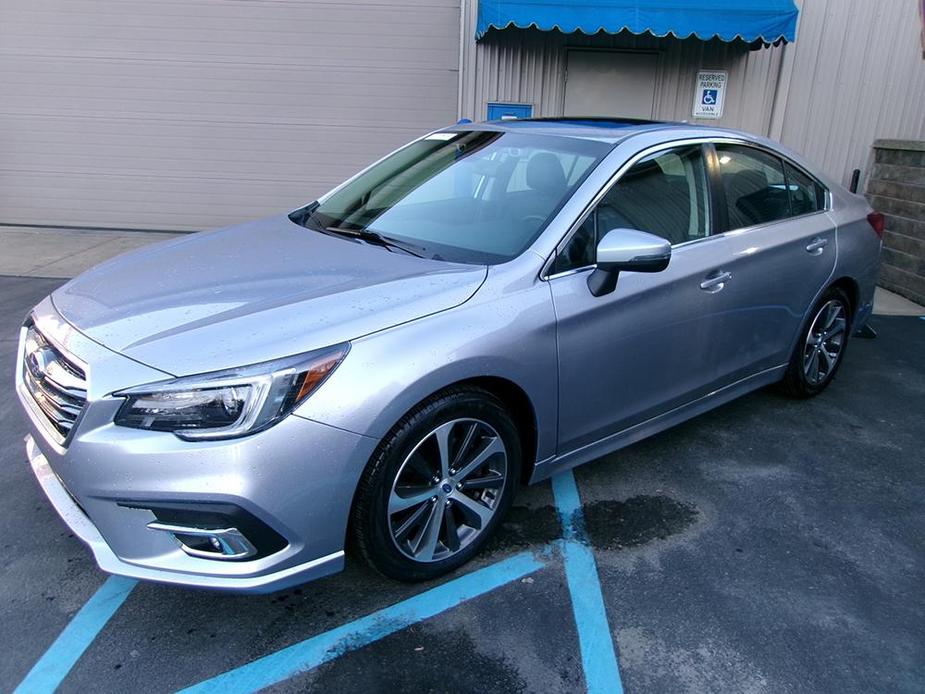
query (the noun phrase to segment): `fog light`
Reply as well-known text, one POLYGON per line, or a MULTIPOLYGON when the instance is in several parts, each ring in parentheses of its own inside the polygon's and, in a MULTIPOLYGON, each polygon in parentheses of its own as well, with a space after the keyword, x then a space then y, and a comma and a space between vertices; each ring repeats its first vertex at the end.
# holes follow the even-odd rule
POLYGON ((257 554, 256 549, 246 537, 236 528, 199 528, 165 523, 158 521, 153 521, 147 524, 148 529, 171 533, 184 552, 192 557, 223 560, 244 560, 257 554))
POLYGON ((123 507, 148 511, 154 515, 153 522, 148 524, 148 528, 161 532, 170 532, 186 553, 196 557, 220 560, 258 559, 282 550, 288 545, 286 539, 251 513, 233 504, 209 501, 162 501, 126 500, 118 503, 123 507))

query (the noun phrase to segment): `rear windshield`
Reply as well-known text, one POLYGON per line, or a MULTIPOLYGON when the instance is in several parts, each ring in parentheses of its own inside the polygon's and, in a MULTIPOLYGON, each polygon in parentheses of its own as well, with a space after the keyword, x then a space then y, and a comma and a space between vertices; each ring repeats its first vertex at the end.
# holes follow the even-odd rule
POLYGON ((336 233, 340 231, 374 232, 428 257, 457 262, 493 264, 510 260, 528 248, 582 181, 613 146, 602 142, 561 137, 490 131, 435 133, 394 153, 345 186, 292 218, 308 228, 336 233))

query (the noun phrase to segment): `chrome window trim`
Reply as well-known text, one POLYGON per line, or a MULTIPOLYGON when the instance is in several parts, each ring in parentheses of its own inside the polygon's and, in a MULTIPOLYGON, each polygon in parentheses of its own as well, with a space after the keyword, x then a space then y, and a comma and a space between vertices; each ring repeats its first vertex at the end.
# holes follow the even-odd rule
POLYGON ((541 281, 562 277, 596 267, 596 263, 552 274, 548 273, 558 256, 587 218, 613 186, 616 185, 629 168, 642 159, 658 152, 685 146, 727 144, 751 147, 775 157, 799 170, 823 188, 825 195, 824 205, 822 209, 801 215, 735 229, 672 245, 672 250, 708 240, 722 237, 731 233, 738 234, 831 211, 832 195, 831 190, 814 175, 785 155, 767 146, 738 137, 703 136, 663 142, 640 150, 621 165, 589 202, 546 260, 538 276, 541 281))
POLYGON ((824 214, 829 211, 827 208, 795 216, 783 218, 749 226, 728 230, 716 236, 728 235, 733 234, 738 235, 774 226, 780 224, 808 218, 814 216, 824 214))
POLYGON ((592 264, 566 270, 558 273, 548 275, 541 278, 544 281, 548 281, 576 274, 590 270, 596 269, 596 264, 592 264))

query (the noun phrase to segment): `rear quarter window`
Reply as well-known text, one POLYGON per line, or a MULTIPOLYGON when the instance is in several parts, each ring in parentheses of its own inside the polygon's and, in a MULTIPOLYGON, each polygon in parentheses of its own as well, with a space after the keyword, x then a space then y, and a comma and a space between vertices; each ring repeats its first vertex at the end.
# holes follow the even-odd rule
POLYGON ((786 161, 784 165, 793 217, 820 211, 824 208, 824 190, 821 185, 812 178, 786 161))

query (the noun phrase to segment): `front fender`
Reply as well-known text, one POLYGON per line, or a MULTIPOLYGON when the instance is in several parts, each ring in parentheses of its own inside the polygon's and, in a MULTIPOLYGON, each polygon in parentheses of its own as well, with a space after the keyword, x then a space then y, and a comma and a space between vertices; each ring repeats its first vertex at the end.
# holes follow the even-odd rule
POLYGON ((523 389, 533 405, 538 433, 537 459, 541 460, 555 454, 557 433, 558 379, 555 319, 548 284, 537 281, 517 291, 478 295, 462 306, 373 334, 354 341, 348 356, 322 387, 296 411, 297 415, 366 436, 382 438, 404 414, 430 395, 458 382, 485 376, 504 378, 523 389))

